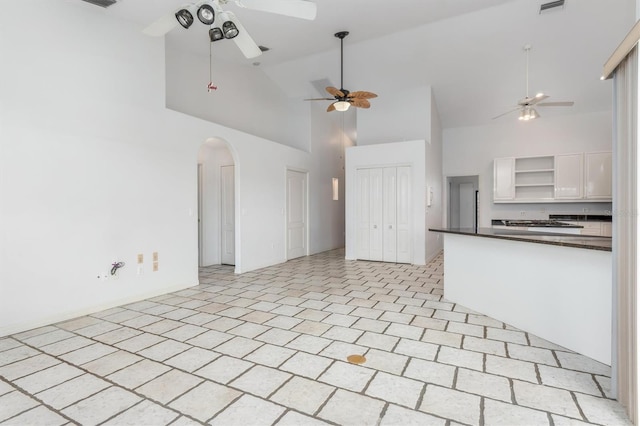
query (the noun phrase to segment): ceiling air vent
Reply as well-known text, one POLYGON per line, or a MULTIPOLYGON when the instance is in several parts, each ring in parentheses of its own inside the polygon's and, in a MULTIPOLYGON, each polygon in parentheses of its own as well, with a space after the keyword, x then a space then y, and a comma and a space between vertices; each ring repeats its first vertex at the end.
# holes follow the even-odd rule
POLYGON ((117 2, 117 0, 82 0, 82 1, 105 8, 111 6, 117 2))
POLYGON ((556 0, 558 1, 554 1, 546 3, 540 5, 540 9, 539 14, 540 14, 556 10, 560 10, 564 8, 565 2, 565 0, 556 0))

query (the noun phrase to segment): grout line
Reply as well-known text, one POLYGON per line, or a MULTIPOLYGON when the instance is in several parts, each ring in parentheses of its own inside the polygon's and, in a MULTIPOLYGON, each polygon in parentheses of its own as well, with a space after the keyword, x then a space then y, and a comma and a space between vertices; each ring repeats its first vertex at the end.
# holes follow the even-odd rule
POLYGON ((576 406, 583 421, 588 422, 590 421, 586 418, 586 417, 579 403, 575 394, 575 392, 571 391, 569 391, 572 398, 576 406))

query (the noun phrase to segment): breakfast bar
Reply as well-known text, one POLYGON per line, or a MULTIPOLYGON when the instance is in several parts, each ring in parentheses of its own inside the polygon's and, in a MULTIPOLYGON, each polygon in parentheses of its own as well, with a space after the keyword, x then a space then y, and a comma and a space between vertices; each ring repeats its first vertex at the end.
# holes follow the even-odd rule
POLYGON ((606 364, 611 365, 612 280, 611 238, 485 228, 471 229, 446 228, 429 230, 444 234, 444 295, 446 299, 492 317, 527 332, 606 364))

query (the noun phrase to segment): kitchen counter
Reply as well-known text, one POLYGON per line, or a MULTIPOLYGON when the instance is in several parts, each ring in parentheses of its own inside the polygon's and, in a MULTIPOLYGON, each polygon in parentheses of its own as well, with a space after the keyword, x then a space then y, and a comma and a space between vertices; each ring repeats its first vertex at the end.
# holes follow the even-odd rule
POLYGON ((466 235, 477 237, 500 239, 533 243, 540 244, 544 244, 593 250, 609 251, 610 253, 612 245, 610 237, 603 237, 583 235, 571 235, 546 232, 535 232, 520 230, 499 229, 491 228, 480 228, 476 229, 468 228, 431 228, 429 231, 453 234, 466 235))
POLYGON ((504 322, 512 326, 609 365, 611 364, 612 286, 612 265, 611 238, 492 228, 468 229, 430 229, 442 234, 444 242, 444 296, 447 300, 504 322))

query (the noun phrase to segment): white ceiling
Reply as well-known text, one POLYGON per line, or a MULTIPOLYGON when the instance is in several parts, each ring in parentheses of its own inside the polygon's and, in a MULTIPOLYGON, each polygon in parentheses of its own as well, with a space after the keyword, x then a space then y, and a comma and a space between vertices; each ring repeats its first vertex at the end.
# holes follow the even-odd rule
MULTIPOLYGON (((345 87, 351 90, 369 90, 381 95, 375 102, 382 102, 385 92, 426 85, 432 85, 444 128, 492 123, 491 118, 513 107, 525 94, 525 57, 521 46, 531 43, 531 93, 542 91, 551 95, 550 101, 575 100, 575 107, 538 109, 542 116, 611 110, 611 85, 598 79, 604 62, 634 23, 635 0, 567 0, 564 9, 544 14, 538 14, 539 6, 547 0, 316 0, 318 12, 316 20, 309 21, 241 8, 231 2, 224 8, 234 11, 256 42, 272 49, 256 59, 245 59, 232 41, 225 40, 212 45, 216 62, 247 66, 258 60, 263 70, 293 97, 317 96, 311 82, 325 79, 339 86, 339 42, 332 34, 346 29, 351 33, 345 40, 345 87)), ((117 4, 105 10, 105 14, 135 22, 141 29, 162 16, 179 8, 185 0, 119 0, 117 4)), ((207 28, 196 21, 188 31, 178 26, 166 36, 168 45, 200 55, 209 55, 207 28)), ((498 120, 510 120, 513 115, 498 120)))

